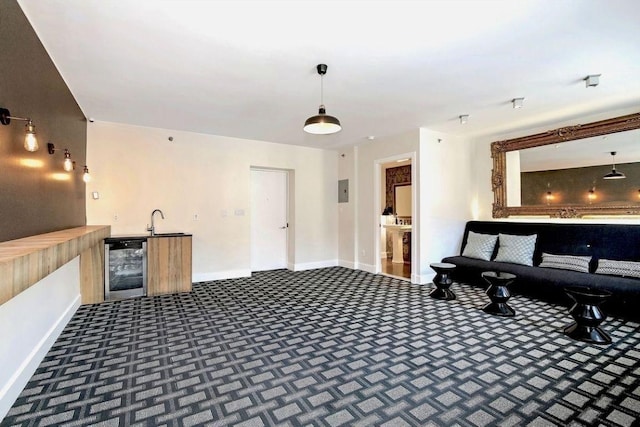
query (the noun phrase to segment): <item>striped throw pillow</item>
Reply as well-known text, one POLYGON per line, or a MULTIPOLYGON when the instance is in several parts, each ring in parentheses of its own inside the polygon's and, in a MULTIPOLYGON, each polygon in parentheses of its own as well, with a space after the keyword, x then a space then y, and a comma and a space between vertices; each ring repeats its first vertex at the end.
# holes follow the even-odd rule
POLYGON ((640 278, 640 262, 624 261, 601 259, 598 262, 598 266, 595 272, 597 274, 603 274, 620 276, 625 277, 633 277, 640 278))
POLYGON ((542 252, 542 261, 538 267, 561 269, 589 273, 589 264, 591 260, 590 256, 557 255, 542 252))

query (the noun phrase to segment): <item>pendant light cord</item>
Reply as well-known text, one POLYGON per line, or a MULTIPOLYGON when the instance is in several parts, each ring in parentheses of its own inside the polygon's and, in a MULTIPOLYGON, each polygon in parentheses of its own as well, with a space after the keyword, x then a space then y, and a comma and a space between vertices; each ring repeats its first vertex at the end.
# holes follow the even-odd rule
POLYGON ((321 74, 321 106, 324 106, 323 97, 323 80, 324 76, 325 75, 321 74))

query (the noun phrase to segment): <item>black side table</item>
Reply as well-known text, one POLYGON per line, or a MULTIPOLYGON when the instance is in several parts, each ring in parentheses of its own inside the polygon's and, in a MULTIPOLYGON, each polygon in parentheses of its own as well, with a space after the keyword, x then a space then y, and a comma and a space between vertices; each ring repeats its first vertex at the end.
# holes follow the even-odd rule
POLYGON ((431 291, 429 295, 433 298, 445 300, 452 300, 456 299, 456 295, 449 288, 453 282, 450 274, 455 270, 456 266, 454 264, 446 263, 433 263, 429 265, 436 273, 433 282, 436 287, 435 289, 431 291))
POLYGON ((576 303, 569 310, 570 315, 574 318, 575 322, 564 328, 564 334, 576 340, 598 344, 608 344, 612 341, 609 335, 598 326, 606 319, 606 316, 599 307, 601 303, 611 296, 610 292, 583 287, 569 287, 564 290, 576 303))
POLYGON ((493 315, 508 317, 512 317, 516 315, 515 310, 507 304, 507 302, 511 295, 509 291, 508 286, 516 279, 516 275, 509 273, 488 271, 481 273, 482 278, 490 285, 486 291, 486 293, 491 301, 484 306, 482 310, 493 315))

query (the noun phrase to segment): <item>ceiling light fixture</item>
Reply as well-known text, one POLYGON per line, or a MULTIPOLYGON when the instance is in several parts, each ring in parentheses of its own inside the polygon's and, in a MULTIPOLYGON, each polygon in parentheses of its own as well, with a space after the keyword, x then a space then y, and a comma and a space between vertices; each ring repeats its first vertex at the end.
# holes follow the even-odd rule
POLYGON ((9 125, 12 119, 16 120, 25 121, 28 123, 25 126, 25 134, 24 147, 26 151, 34 152, 38 150, 39 148, 38 142, 36 137, 36 133, 35 126, 30 118, 26 118, 11 116, 10 111, 5 108, 0 108, 0 123, 3 125, 9 125))
POLYGON ((599 78, 602 74, 599 74, 595 75, 589 75, 583 79, 585 82, 587 88, 591 87, 595 87, 599 85, 599 78))
POLYGON ((611 154, 613 159, 612 162, 612 172, 609 173, 603 176, 603 179, 611 180, 616 179, 622 179, 626 178, 625 174, 617 171, 615 165, 615 157, 616 153, 614 150, 611 154))
POLYGON ((523 98, 516 98, 512 99, 512 104, 514 109, 519 109, 523 107, 523 103, 525 98, 521 97, 523 98))
POLYGON ((466 124, 468 122, 469 116, 470 115, 461 115, 459 116, 460 124, 466 124))
POLYGON ((326 114, 325 107, 323 101, 323 77, 326 73, 327 69, 327 64, 317 64, 317 71, 321 78, 321 102, 318 114, 307 119, 304 125, 304 131, 311 134, 324 135, 332 134, 338 132, 342 129, 340 122, 337 118, 326 114))

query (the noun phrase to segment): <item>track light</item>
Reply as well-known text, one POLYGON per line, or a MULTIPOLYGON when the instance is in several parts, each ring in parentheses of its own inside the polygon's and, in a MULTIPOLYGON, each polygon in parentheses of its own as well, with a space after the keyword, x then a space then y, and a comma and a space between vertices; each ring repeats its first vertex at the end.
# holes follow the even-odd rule
POLYGON ((459 116, 460 124, 466 124, 468 122, 469 116, 470 115, 461 115, 459 116))
POLYGON ((512 99, 512 104, 514 109, 519 109, 523 107, 523 103, 525 98, 516 98, 512 99))
POLYGON ((26 151, 33 152, 37 151, 39 147, 36 135, 36 130, 35 126, 30 118, 26 118, 11 116, 10 111, 5 108, 0 108, 0 123, 3 125, 9 125, 12 119, 16 120, 25 121, 27 122, 25 126, 25 132, 24 147, 26 151))
POLYGON ((337 118, 326 114, 326 110, 323 101, 323 77, 326 73, 327 69, 327 64, 317 64, 317 71, 321 78, 321 101, 318 114, 307 119, 305 122, 303 130, 308 133, 322 135, 332 134, 338 132, 342 129, 340 122, 337 118))
POLYGON ((588 75, 588 76, 584 78, 585 83, 587 88, 591 87, 595 87, 599 85, 599 78, 602 74, 598 74, 596 75, 588 75))

